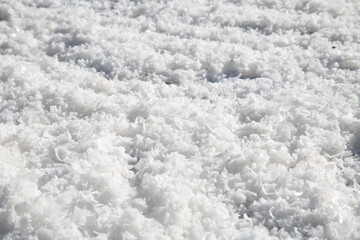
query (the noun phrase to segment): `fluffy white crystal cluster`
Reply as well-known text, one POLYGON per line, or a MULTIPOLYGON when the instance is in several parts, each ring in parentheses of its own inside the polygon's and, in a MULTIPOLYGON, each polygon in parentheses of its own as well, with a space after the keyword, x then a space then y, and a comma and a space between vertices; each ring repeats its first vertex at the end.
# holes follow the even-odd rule
POLYGON ((315 0, 228 0, 169 1, 123 0, 2 0, 0 6, 0 239, 16 239, 155 239, 225 239, 360 239, 360 113, 359 109, 360 77, 360 2, 356 0, 325 1, 315 0))

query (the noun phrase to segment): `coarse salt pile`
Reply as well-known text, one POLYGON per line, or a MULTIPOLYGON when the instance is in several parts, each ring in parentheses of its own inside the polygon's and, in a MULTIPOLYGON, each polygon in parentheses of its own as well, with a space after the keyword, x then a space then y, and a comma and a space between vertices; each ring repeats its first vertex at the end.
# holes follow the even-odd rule
POLYGON ((205 0, 163 1, 147 0, 3 0, 0 4, 0 239, 122 239, 126 240, 199 239, 360 239, 360 2, 356 0, 323 1, 317 0, 205 0))

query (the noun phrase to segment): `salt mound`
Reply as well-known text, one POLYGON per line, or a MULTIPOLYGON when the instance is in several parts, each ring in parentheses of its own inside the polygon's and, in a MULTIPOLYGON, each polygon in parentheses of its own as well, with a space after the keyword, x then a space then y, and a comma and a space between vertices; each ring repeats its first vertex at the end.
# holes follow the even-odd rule
POLYGON ((289 1, 261 0, 227 1, 129 1, 4 0, 0 7, 0 239, 304 239, 360 239, 360 114, 359 107, 360 85, 360 5, 358 1, 323 1, 313 0, 289 1))

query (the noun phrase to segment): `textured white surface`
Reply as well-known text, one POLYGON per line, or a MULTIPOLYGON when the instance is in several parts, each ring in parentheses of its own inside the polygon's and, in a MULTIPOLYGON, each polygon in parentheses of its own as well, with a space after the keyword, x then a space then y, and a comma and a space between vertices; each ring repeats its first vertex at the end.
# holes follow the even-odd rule
POLYGON ((2 0, 0 9, 0 239, 293 239, 360 239, 360 113, 359 109, 360 81, 360 1, 281 0, 207 1, 166 1, 2 0))

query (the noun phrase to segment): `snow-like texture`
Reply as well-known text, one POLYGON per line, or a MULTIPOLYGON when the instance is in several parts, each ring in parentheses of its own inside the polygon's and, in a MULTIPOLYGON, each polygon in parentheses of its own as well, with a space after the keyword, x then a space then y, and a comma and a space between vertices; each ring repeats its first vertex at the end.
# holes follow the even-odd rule
POLYGON ((1 0, 0 10, 0 239, 208 239, 360 239, 360 114, 359 110, 360 80, 360 0, 310 0, 166 1, 1 0))

